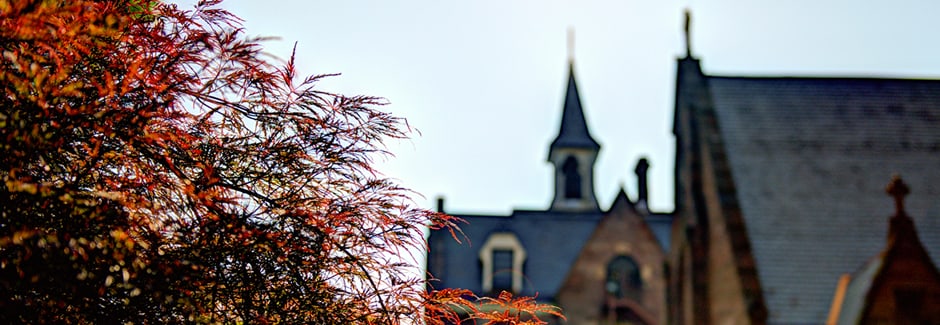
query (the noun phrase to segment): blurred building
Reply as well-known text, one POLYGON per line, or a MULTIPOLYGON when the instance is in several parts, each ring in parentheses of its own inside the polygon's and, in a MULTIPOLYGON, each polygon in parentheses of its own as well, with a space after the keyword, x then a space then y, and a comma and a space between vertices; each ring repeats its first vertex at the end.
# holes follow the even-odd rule
MULTIPOLYGON (((677 139, 675 225, 668 259, 670 264, 669 321, 676 324, 823 324, 829 317, 842 275, 863 272, 869 260, 887 250, 888 218, 894 210, 893 200, 883 192, 890 175, 898 173, 911 184, 912 192, 905 205, 913 223, 909 236, 918 233, 927 253, 940 254, 940 100, 940 81, 880 78, 711 76, 703 73, 699 61, 689 56, 678 61, 674 133, 677 139)), ((892 272, 890 277, 905 278, 924 310, 940 310, 940 290, 916 284, 925 279, 909 276, 918 272, 910 268, 911 274, 892 272)), ((904 300, 892 294, 871 295, 860 293, 866 305, 880 299, 892 305, 904 300)), ((929 265, 936 275, 936 261, 923 254, 921 264, 929 265)), ((924 312, 922 323, 937 324, 940 320, 924 312)))
POLYGON ((592 137, 585 120, 572 64, 570 68, 562 120, 558 135, 549 147, 548 161, 554 166, 554 197, 548 210, 517 210, 509 215, 456 215, 469 222, 460 226, 472 244, 457 244, 446 231, 431 232, 429 240, 428 270, 438 280, 430 282, 432 287, 452 287, 468 289, 480 295, 494 295, 504 290, 523 295, 537 295, 539 301, 562 305, 571 324, 595 323, 600 319, 619 319, 648 324, 659 324, 665 321, 666 286, 665 265, 673 219, 671 214, 650 212, 647 208, 646 171, 649 166, 646 160, 640 160, 635 169, 638 175, 639 197, 632 201, 621 189, 611 207, 603 209, 598 205, 593 184, 593 168, 600 146, 592 137))
POLYGON ((507 216, 458 215, 469 222, 462 229, 473 245, 455 243, 449 233, 431 232, 428 271, 437 278, 430 286, 467 288, 482 296, 507 290, 561 306, 572 324, 940 324, 940 275, 936 267, 940 250, 940 80, 890 79, 886 78, 713 76, 705 73, 690 50, 678 62, 673 132, 676 138, 675 210, 672 214, 647 210, 646 159, 637 163, 638 197, 632 200, 621 190, 610 207, 599 207, 593 188, 593 165, 601 146, 591 137, 571 67, 559 134, 549 147, 548 161, 554 166, 555 191, 551 206, 545 211, 515 211, 507 216), (900 174, 910 186, 910 193, 885 195, 885 185, 892 174, 900 174))

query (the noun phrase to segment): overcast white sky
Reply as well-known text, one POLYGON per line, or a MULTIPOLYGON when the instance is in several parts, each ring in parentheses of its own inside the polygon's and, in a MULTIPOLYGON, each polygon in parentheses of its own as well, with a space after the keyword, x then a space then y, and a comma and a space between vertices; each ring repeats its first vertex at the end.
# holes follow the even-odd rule
POLYGON ((389 144, 396 156, 380 163, 380 170, 421 194, 416 203, 433 209, 435 196, 446 196, 447 212, 508 214, 512 209, 545 209, 551 201, 552 169, 546 161, 548 145, 557 133, 567 77, 566 29, 575 29, 575 70, 590 129, 602 147, 595 170, 595 190, 603 208, 607 207, 622 184, 633 199, 636 195, 634 165, 641 156, 650 158, 650 197, 653 210, 672 211, 672 177, 674 141, 671 131, 676 59, 684 53, 683 8, 692 10, 692 52, 702 60, 706 73, 721 75, 824 75, 940 78, 940 46, 936 35, 940 28, 940 1, 794 1, 558 0, 373 0, 314 1, 304 0, 228 0, 223 6, 244 19, 248 35, 278 36, 282 39, 266 43, 270 53, 286 58, 296 40, 300 71, 304 74, 343 73, 322 85, 325 91, 386 97, 391 104, 384 108, 408 119, 410 125, 420 131, 412 140, 389 144))

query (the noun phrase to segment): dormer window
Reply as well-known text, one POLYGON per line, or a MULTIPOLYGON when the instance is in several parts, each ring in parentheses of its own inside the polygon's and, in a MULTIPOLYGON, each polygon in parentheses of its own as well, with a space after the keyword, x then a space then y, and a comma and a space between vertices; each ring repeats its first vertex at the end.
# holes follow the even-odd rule
POLYGON ((562 171, 564 175, 564 197, 567 199, 578 199, 582 198, 582 179, 579 171, 577 159, 573 156, 569 156, 565 161, 562 167, 562 171))
POLYGON ((522 292, 523 282, 523 266, 526 256, 526 251, 514 234, 505 232, 491 234, 481 248, 479 255, 482 266, 482 288, 485 293, 497 293, 504 290, 516 293, 522 292))
POLYGON ((492 292, 508 291, 513 292, 512 281, 514 272, 513 261, 514 251, 511 249, 494 249, 492 252, 493 261, 492 272, 492 292))
POLYGON ((619 299, 624 298, 628 298, 636 300, 640 298, 640 294, 642 289, 642 281, 639 267, 635 260, 630 257, 621 255, 616 257, 609 262, 607 269, 607 276, 605 286, 608 295, 612 296, 619 299))

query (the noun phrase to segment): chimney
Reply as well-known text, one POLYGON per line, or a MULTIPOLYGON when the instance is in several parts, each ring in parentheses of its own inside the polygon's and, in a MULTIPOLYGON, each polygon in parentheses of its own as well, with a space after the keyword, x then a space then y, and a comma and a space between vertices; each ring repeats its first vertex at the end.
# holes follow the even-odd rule
POLYGON ((443 213, 444 213, 444 197, 442 196, 438 196, 436 202, 437 200, 437 203, 436 212, 443 213))
POLYGON ((637 178, 638 194, 637 203, 638 205, 642 204, 642 206, 648 206, 648 182, 647 173, 649 166, 648 160, 645 158, 641 158, 638 162, 635 171, 637 178))

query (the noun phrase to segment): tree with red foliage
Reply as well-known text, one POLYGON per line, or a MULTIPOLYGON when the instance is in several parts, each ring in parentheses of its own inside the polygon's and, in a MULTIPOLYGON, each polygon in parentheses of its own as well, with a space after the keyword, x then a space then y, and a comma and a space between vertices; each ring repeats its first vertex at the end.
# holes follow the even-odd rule
POLYGON ((291 59, 277 65, 261 58, 259 40, 243 37, 237 17, 217 7, 219 1, 202 1, 191 11, 150 0, 0 0, 0 279, 0 323, 256 323, 380 324, 460 322, 465 318, 503 323, 540 323, 539 313, 561 316, 556 309, 506 294, 494 299, 475 299, 465 290, 426 291, 417 267, 396 257, 425 246, 421 229, 426 225, 455 228, 453 217, 411 207, 410 192, 372 170, 372 159, 387 154, 381 142, 409 135, 401 119, 376 109, 385 102, 379 97, 337 95, 313 87, 326 75, 298 78, 291 59), (485 312, 484 305, 496 305, 502 312, 485 312))

